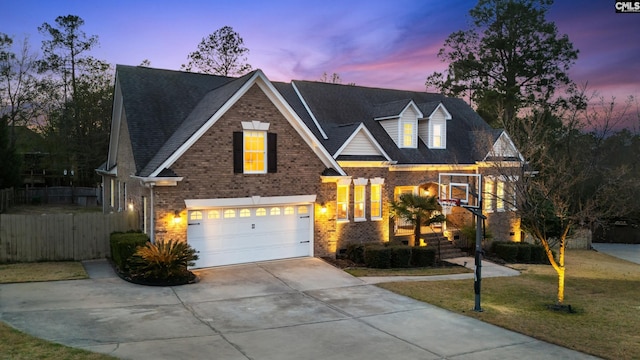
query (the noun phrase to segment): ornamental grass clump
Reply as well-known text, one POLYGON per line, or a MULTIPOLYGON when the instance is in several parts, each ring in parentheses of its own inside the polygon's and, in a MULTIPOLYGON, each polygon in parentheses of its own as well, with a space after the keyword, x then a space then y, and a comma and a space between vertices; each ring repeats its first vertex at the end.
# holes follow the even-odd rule
POLYGON ((138 247, 135 253, 131 258, 131 277, 135 280, 141 280, 146 282, 162 284, 187 283, 195 280, 195 275, 188 270, 188 266, 193 266, 198 258, 197 251, 185 242, 171 240, 167 241, 159 241, 155 243, 147 242, 144 246, 138 247))

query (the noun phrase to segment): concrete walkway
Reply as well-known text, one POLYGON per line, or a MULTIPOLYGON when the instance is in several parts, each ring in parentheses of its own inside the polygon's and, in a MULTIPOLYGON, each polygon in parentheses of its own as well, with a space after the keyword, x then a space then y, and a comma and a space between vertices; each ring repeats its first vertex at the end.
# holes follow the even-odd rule
POLYGON ((407 359, 596 359, 591 356, 547 343, 384 290, 349 275, 315 257, 222 267, 197 272, 201 280, 196 284, 173 287, 148 287, 128 283, 115 276, 106 261, 84 262, 91 279, 83 280, 0 285, 0 319, 29 334, 59 343, 128 359, 217 359, 242 360, 367 359, 372 360, 407 359))
MULTIPOLYGON (((376 277, 360 277, 361 280, 369 284, 374 284, 387 282, 406 281, 433 281, 450 280, 473 279, 475 275, 472 271, 471 273, 467 273, 446 275, 422 276, 398 276, 376 277)), ((516 270, 487 261, 482 261, 481 268, 481 278, 518 276, 520 273, 516 270)), ((475 271, 475 259, 471 257, 460 257, 445 260, 448 262, 462 266, 475 271)))

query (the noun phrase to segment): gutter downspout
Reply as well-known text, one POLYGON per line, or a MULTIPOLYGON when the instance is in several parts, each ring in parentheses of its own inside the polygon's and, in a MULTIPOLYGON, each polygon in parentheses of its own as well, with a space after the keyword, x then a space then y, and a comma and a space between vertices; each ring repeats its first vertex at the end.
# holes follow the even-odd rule
POLYGON ((155 219, 154 206, 154 187, 155 183, 151 182, 150 184, 149 182, 150 194, 150 223, 149 236, 151 244, 155 243, 155 224, 154 217, 155 219))

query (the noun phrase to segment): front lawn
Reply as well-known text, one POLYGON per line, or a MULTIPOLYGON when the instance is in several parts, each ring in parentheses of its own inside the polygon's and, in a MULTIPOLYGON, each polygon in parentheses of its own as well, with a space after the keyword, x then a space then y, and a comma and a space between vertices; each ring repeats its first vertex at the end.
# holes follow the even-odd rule
MULTIPOLYGON (((40 339, 21 332, 0 321, 0 359, 24 360, 37 359, 99 360, 114 360, 114 357, 73 348, 40 339)), ((77 262, 44 262, 41 263, 0 264, 0 283, 10 283, 40 281, 84 279, 88 277, 81 263, 77 262)))
POLYGON ((40 263, 28 263, 0 264, 0 283, 28 282, 85 279, 89 277, 80 262, 42 262, 40 263))
POLYGON ((640 359, 640 278, 640 265, 589 250, 569 250, 566 260, 567 271, 566 275, 565 304, 570 304, 577 313, 573 314, 559 313, 548 310, 547 306, 555 302, 557 287, 557 275, 550 265, 519 265, 513 266, 522 272, 522 276, 482 279, 482 312, 474 312, 473 280, 426 282, 402 282, 379 284, 383 288, 512 330, 552 343, 608 359, 640 359))

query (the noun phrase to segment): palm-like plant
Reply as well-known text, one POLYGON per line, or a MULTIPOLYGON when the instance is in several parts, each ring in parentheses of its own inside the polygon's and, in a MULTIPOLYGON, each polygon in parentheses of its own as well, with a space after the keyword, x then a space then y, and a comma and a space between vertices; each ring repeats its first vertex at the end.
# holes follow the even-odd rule
POLYGON ((194 261, 198 259, 197 252, 188 243, 172 240, 167 241, 160 241, 155 243, 147 242, 145 246, 138 247, 132 258, 134 265, 131 270, 143 278, 156 280, 165 279, 165 280, 185 276, 188 272, 187 267, 195 265, 194 261))
POLYGON ((440 211, 441 207, 435 196, 422 196, 411 194, 401 194, 398 201, 391 202, 391 216, 395 218, 399 218, 411 223, 414 227, 414 246, 419 245, 421 234, 421 226, 444 221, 444 216, 439 214, 434 216, 434 211, 440 211))

